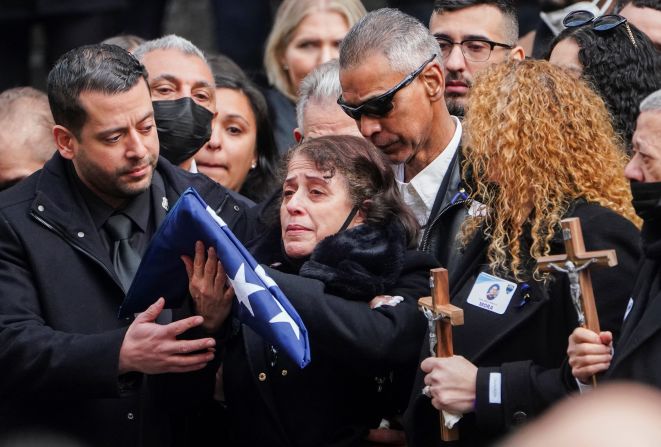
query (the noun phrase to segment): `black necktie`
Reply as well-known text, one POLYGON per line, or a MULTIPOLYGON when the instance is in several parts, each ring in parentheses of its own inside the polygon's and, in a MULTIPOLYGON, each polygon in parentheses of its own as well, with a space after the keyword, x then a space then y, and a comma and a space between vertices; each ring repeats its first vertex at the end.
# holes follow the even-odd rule
POLYGON ((110 237, 113 242, 111 255, 114 268, 126 293, 128 291, 140 263, 141 257, 135 249, 130 244, 129 240, 132 235, 132 220, 127 216, 121 213, 110 216, 107 220, 104 226, 110 237))

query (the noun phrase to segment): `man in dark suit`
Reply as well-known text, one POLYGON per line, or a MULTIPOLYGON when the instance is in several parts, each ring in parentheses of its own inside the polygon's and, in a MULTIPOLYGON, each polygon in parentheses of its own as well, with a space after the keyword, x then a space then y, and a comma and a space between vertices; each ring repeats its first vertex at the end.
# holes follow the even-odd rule
POLYGON ((173 445, 181 427, 180 415, 188 410, 184 396, 196 394, 195 388, 183 385, 213 370, 204 367, 213 359, 215 340, 201 332, 202 317, 190 315, 190 309, 176 309, 164 316, 162 299, 134 319, 118 320, 117 312, 134 274, 136 264, 169 208, 188 186, 194 186, 233 230, 243 226, 243 203, 239 197, 203 176, 187 173, 159 157, 159 145, 145 68, 127 52, 115 46, 95 45, 74 49, 60 59, 49 75, 48 93, 55 124, 53 131, 57 152, 44 168, 19 184, 0 193, 0 370, 0 431, 47 429, 73 436, 90 445, 173 445))
POLYGON ((613 335, 607 331, 596 334, 584 328, 577 328, 569 338, 568 355, 572 373, 579 382, 588 384, 592 375, 607 370, 603 378, 634 380, 661 387, 661 331, 661 222, 661 90, 653 93, 642 101, 633 140, 633 155, 624 172, 631 181, 634 208, 644 222, 641 233, 644 258, 640 266, 619 339, 616 343, 613 356, 613 335))

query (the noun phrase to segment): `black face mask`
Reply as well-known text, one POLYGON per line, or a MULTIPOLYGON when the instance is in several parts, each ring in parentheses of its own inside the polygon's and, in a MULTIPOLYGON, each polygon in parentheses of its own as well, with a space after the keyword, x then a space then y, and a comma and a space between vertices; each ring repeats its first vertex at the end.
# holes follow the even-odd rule
POLYGON ((661 182, 648 183, 638 182, 631 182, 631 189, 633 198, 632 203, 637 215, 647 222, 661 217, 661 182))
POLYGON ((153 101, 154 114, 160 145, 160 153, 173 164, 178 165, 194 155, 211 138, 211 122, 214 114, 198 104, 189 96, 175 100, 153 101))

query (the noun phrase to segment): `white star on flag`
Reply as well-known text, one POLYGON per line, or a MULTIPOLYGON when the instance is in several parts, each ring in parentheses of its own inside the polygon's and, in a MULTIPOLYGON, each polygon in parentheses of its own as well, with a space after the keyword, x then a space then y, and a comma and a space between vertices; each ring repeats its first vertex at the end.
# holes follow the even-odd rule
POLYGON ((248 296, 255 292, 265 290, 264 288, 246 281, 245 276, 245 266, 242 262, 234 278, 229 278, 235 292, 238 301, 246 307, 254 318, 254 314, 248 296))
POLYGON ((268 288, 270 288, 277 285, 273 279, 269 276, 266 273, 264 269, 261 265, 256 265, 258 266, 254 269, 256 273, 268 288))
POLYGON ((290 325, 296 337, 296 338, 300 340, 300 330, 297 324, 293 320, 290 315, 286 312, 276 298, 274 301, 281 311, 281 312, 273 317, 268 323, 286 323, 290 325))

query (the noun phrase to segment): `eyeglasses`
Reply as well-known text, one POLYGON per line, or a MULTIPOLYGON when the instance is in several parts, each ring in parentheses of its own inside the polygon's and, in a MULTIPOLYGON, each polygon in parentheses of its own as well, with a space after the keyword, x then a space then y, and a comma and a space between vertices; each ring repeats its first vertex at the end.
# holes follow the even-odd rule
POLYGON ((455 42, 445 37, 438 35, 434 35, 440 47, 442 58, 447 59, 452 51, 454 45, 459 45, 463 55, 468 61, 477 62, 484 62, 488 60, 493 50, 496 46, 509 49, 513 49, 515 46, 496 42, 485 39, 469 39, 459 42, 455 42))
POLYGON ((437 55, 435 53, 419 67, 407 76, 395 86, 386 92, 376 97, 372 98, 357 106, 353 107, 345 103, 341 95, 336 102, 346 114, 355 120, 360 120, 363 114, 373 117, 379 118, 387 115, 392 110, 393 106, 392 102, 396 93, 410 84, 437 55))
POLYGON ((592 29, 597 32, 603 32, 611 30, 623 24, 625 25, 628 36, 634 47, 638 47, 636 41, 625 17, 619 15, 613 14, 596 17, 594 15, 591 11, 582 10, 578 10, 568 14, 563 20, 563 25, 567 28, 572 28, 579 27, 590 24, 592 29))

